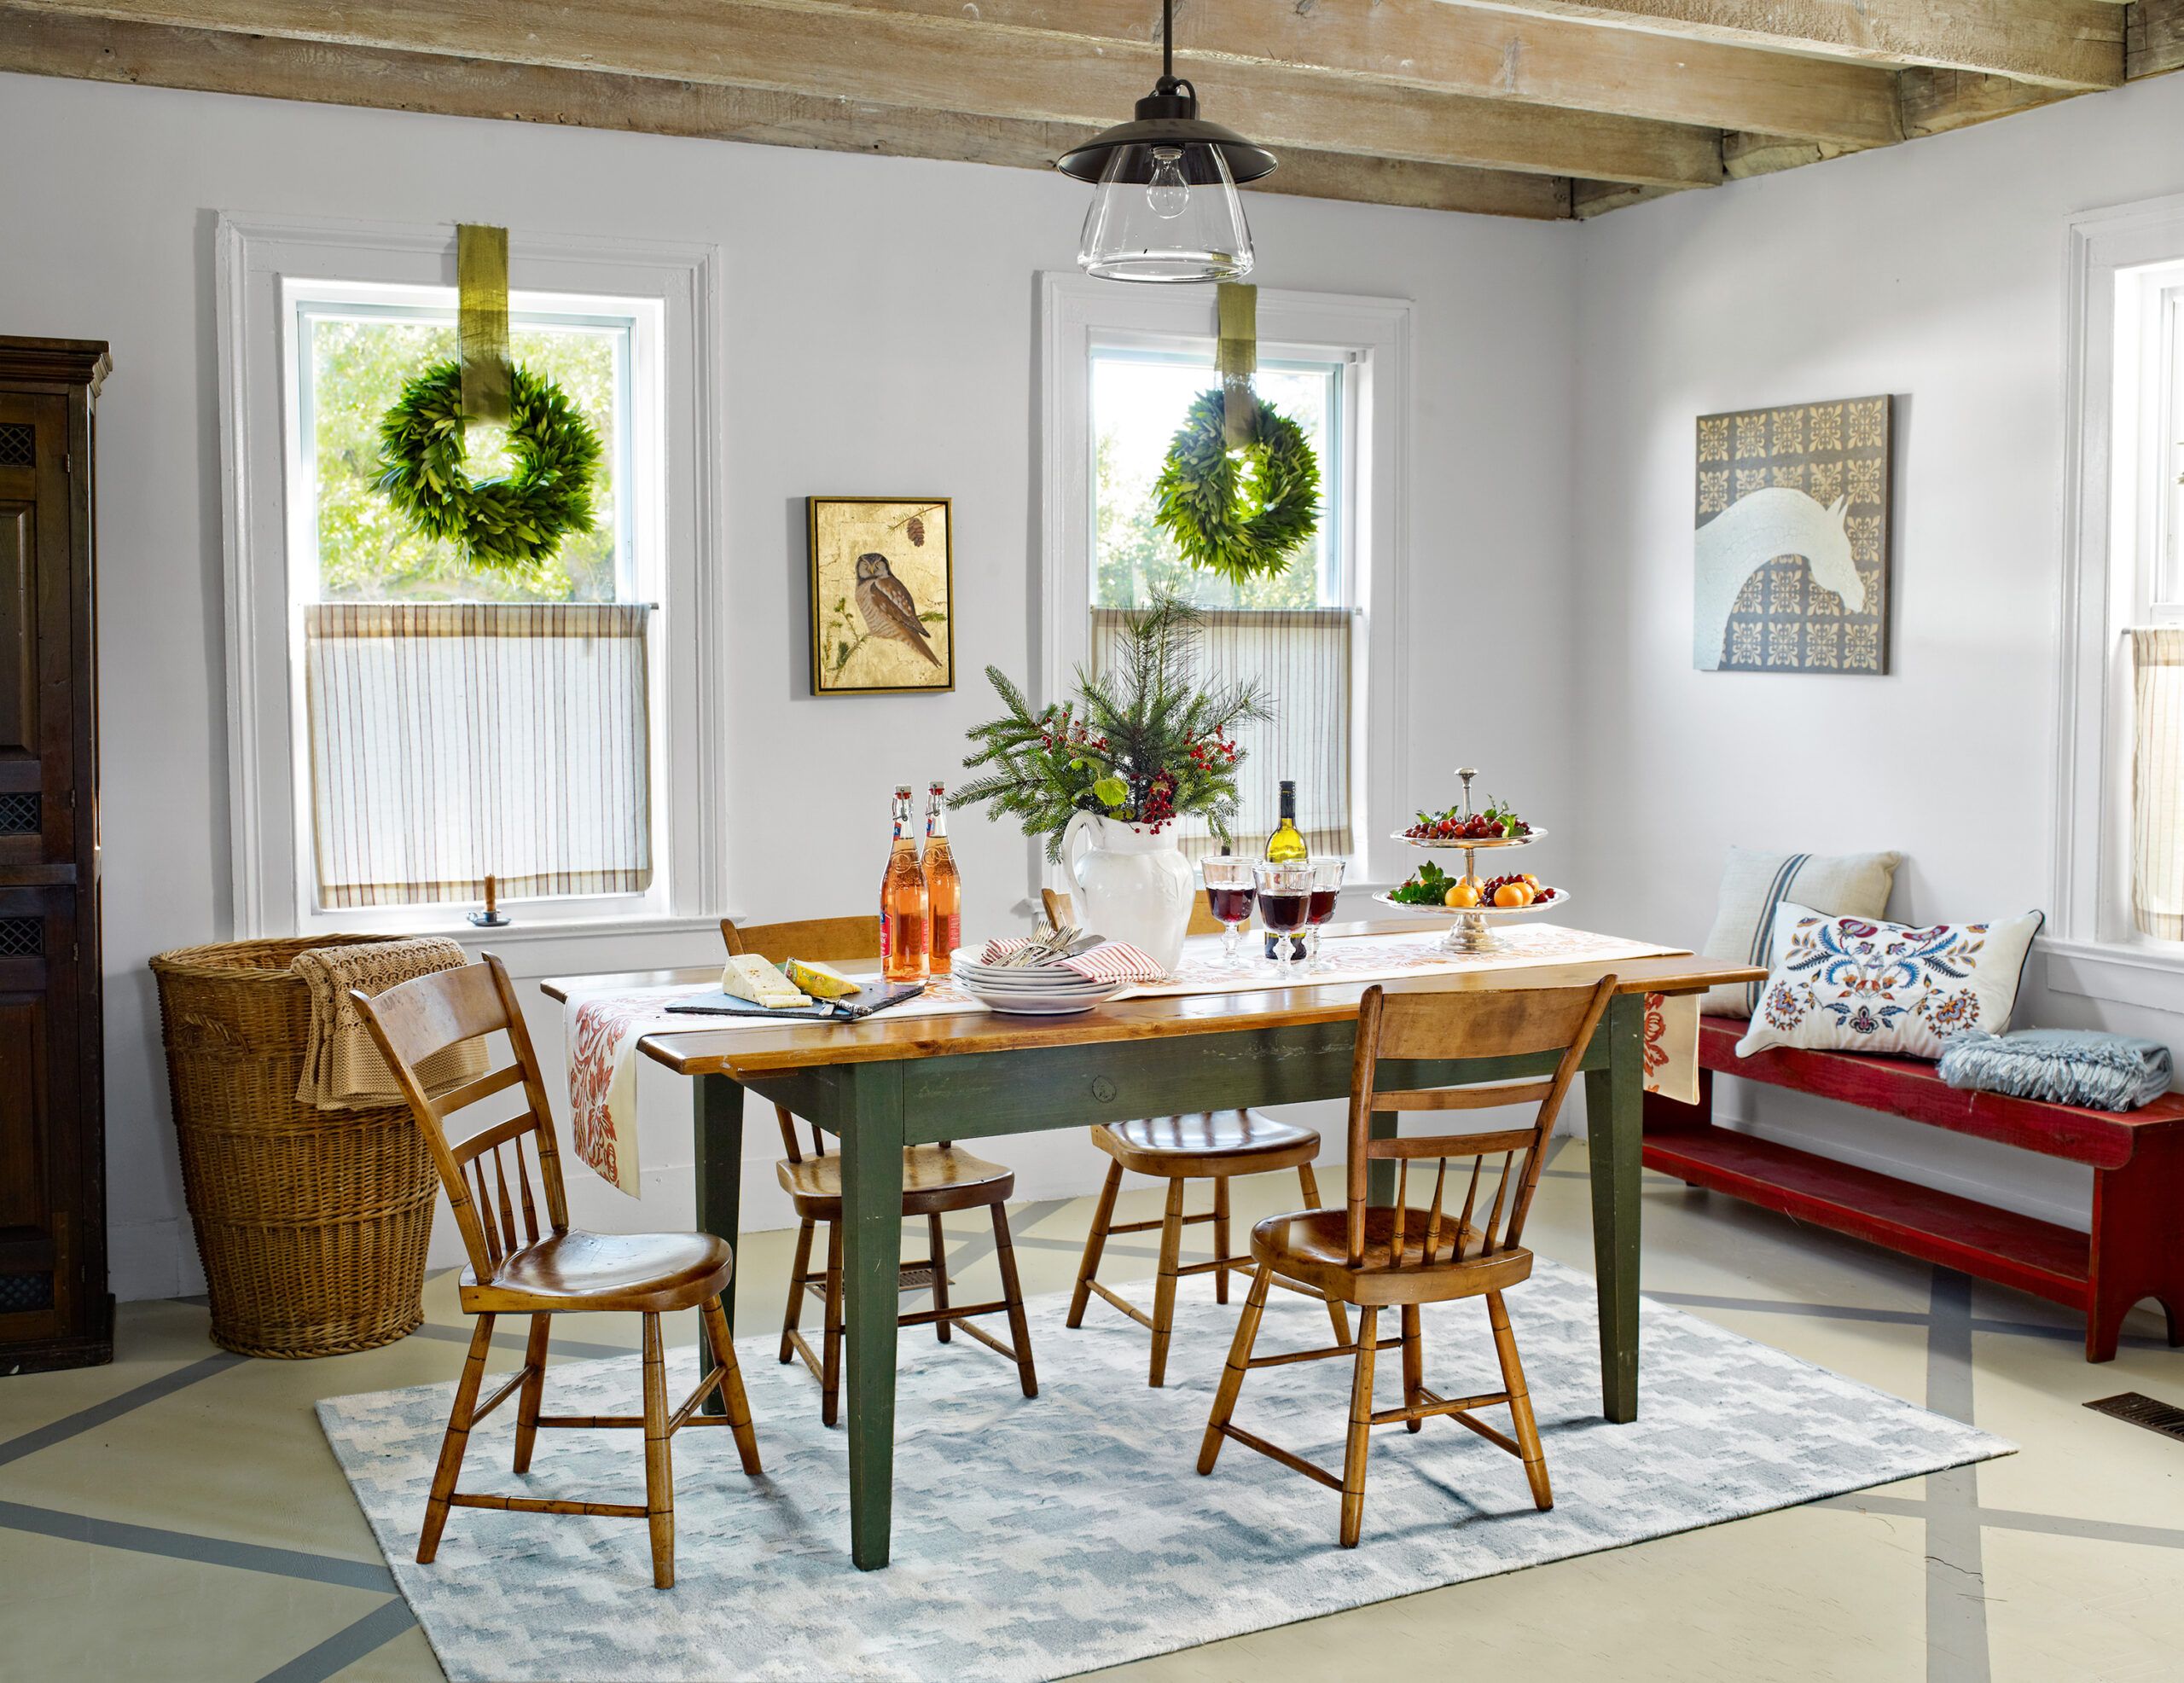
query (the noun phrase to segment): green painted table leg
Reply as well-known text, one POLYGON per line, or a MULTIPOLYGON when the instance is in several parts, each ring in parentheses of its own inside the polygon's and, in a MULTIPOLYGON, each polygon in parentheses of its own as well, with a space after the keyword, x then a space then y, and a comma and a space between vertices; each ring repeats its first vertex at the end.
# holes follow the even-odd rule
MULTIPOLYGON (((1373 1207, 1391 1207, 1394 1203, 1397 1182, 1397 1163, 1392 1159, 1374 1159, 1368 1166, 1368 1202, 1373 1207)), ((1368 1122, 1369 1138, 1377 1140, 1396 1138, 1398 1132, 1398 1117, 1395 1111, 1374 1111, 1368 1122)))
POLYGON ((843 1182, 844 1300, 852 1559, 859 1569, 874 1570, 888 1563, 892 1519, 892 1477, 902 1229, 903 1155, 905 1130, 903 1074, 899 1063, 853 1065, 846 1111, 839 1131, 843 1182))
POLYGON ((1616 996, 1600 1031, 1608 1036, 1607 1065, 1586 1075, 1589 1140, 1601 1361, 1604 1416, 1611 1422, 1629 1423, 1637 1416, 1638 1396, 1641 1124, 1644 995, 1633 994, 1616 996))
MULTIPOLYGON (((700 1230, 725 1239, 734 1249, 740 1241, 740 1199, 745 1088, 724 1074, 696 1077, 694 1085, 694 1137, 697 1225, 700 1230)), ((736 1278, 732 1275, 722 1304, 732 1332, 735 1318, 736 1278)), ((709 1344, 702 1338, 699 1342, 700 1374, 711 1373, 713 1364, 709 1344)), ((704 1406, 708 1413, 724 1413, 724 1404, 717 1392, 704 1406)), ((736 1258, 740 1275, 741 1256, 736 1258)))

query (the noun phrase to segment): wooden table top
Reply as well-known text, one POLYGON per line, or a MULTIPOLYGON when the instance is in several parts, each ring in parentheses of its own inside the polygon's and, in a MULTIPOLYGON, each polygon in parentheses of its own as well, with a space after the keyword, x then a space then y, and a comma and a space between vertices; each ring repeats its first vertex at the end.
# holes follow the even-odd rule
MULTIPOLYGON (((987 1013, 913 1018, 874 1017, 851 1024, 816 1023, 648 1036, 639 1042, 643 1053, 683 1076, 776 1071, 1323 1024, 1355 1019, 1365 988, 1377 984, 1403 991, 1474 991, 1502 986, 1590 986, 1612 971, 1619 979, 1618 992, 1682 995, 1765 978, 1764 969, 1683 954, 1423 976, 1388 983, 1342 983, 1115 1001, 1075 1016, 1048 1019, 987 1013)), ((565 1001, 572 991, 695 986, 717 978, 717 970, 683 968, 548 978, 541 986, 550 997, 565 1001)), ((1390 920, 1327 926, 1327 935, 1395 934, 1446 928, 1444 920, 1390 920)))

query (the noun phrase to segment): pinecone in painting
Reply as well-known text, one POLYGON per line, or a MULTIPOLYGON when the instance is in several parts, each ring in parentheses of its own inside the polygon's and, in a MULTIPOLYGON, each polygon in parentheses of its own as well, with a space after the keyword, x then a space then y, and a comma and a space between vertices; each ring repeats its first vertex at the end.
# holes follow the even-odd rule
POLYGON ((921 516, 912 516, 907 523, 906 534, 915 547, 922 547, 925 541, 926 532, 921 516))

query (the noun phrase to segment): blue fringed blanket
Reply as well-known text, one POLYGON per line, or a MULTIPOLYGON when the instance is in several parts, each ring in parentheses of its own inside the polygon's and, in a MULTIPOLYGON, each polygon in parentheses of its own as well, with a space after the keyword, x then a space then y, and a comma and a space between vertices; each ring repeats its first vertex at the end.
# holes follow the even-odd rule
POLYGON ((2148 1103, 2168 1089, 2173 1075, 2170 1048, 2157 1042, 2103 1032, 2030 1028, 2001 1036, 1973 1030, 1950 1038, 1938 1064, 1939 1073, 1950 1088, 1989 1091, 2113 1111, 2133 1110, 2148 1103))

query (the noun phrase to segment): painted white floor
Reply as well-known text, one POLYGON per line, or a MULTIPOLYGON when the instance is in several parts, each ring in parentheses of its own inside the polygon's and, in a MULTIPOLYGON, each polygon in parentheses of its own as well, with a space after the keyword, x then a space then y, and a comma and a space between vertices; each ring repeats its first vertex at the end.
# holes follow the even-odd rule
MULTIPOLYGON (((2013 1438, 2024 1452, 1996 1463, 1239 1638, 1106 1673, 1153 1683, 1302 1676, 1345 1678, 1513 1663, 1531 1680, 1636 1679, 2147 1680, 2175 1676, 2184 1649, 2184 1443, 2088 1412, 2083 1402, 2131 1389, 2184 1402, 2184 1354, 2162 1343, 2158 1319, 2142 1312, 2116 1363, 2085 1365, 2079 1327, 2059 1310, 1648 1175, 1645 1200, 1647 1290, 1745 1334, 2013 1438)), ((453 1378, 468 1332, 445 1274, 427 1288, 428 1326, 381 1351, 304 1363, 243 1361, 210 1346, 202 1306, 183 1302, 124 1305, 113 1367, 0 1380, 0 1674, 30 1680, 113 1673, 177 1680, 433 1680, 440 1674, 390 1579, 309 1410, 318 1396, 453 1378)), ((1544 1181, 1528 1234, 1542 1253, 1589 1268, 1589 1191, 1582 1149, 1563 1152, 1544 1181)), ((1027 1291, 1054 1290, 1072 1278, 1090 1200, 1019 1205, 1014 1215, 1027 1291)), ((740 1260, 740 1330, 777 1326, 790 1236, 749 1235, 740 1260)), ((632 1317, 571 1318, 561 1338, 574 1355, 636 1347, 632 1317)), ((959 1279, 991 1285, 990 1235, 967 1218, 955 1230, 959 1279)), ((1238 1183, 1240 1216, 1287 1204, 1293 1181, 1238 1183)), ((1102 1277, 1153 1272, 1151 1245, 1113 1241, 1102 1277)), ((1147 1185, 1129 1194, 1130 1216, 1157 1216, 1157 1193, 1147 1185)), ((1038 1351, 1041 1365, 1067 1362, 1066 1344, 1038 1351)))

